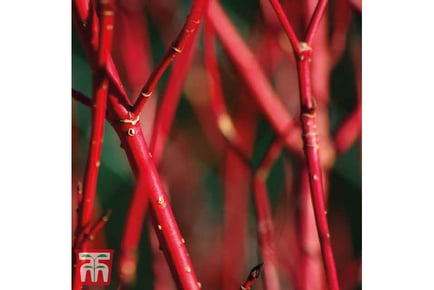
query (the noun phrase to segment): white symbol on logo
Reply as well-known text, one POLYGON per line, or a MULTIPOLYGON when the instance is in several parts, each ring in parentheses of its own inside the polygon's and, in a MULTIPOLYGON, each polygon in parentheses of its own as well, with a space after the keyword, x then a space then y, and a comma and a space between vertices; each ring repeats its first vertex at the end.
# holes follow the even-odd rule
POLYGON ((90 253, 86 252, 81 252, 83 253, 79 253, 79 260, 89 260, 89 262, 82 264, 80 268, 80 272, 81 282, 85 282, 87 272, 90 272, 92 282, 97 282, 98 272, 102 272, 104 282, 107 282, 109 277, 109 267, 105 264, 99 261, 106 260, 110 260, 110 252, 94 252, 90 253))

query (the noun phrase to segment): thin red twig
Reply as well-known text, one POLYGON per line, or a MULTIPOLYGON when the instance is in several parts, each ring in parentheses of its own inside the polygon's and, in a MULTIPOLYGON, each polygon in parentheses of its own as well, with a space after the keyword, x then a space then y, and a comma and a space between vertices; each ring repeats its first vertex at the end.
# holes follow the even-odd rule
POLYGON ((211 106, 213 112, 219 129, 231 148, 249 165, 250 164, 249 153, 246 151, 241 139, 239 133, 235 127, 234 123, 227 110, 224 99, 219 70, 217 63, 215 44, 215 30, 209 23, 209 17, 207 13, 204 28, 204 49, 205 63, 208 74, 208 82, 210 94, 211 106))
POLYGON ((136 100, 133 107, 132 111, 134 115, 138 115, 152 93, 159 80, 169 65, 177 55, 182 52, 187 41, 191 41, 190 39, 194 32, 199 28, 200 20, 204 10, 206 2, 205 0, 194 0, 190 12, 182 29, 175 40, 166 52, 156 67, 151 74, 136 100))
POLYGON ((268 196, 268 191, 266 185, 266 179, 269 171, 275 161, 278 157, 282 147, 281 141, 277 138, 268 149, 266 154, 255 174, 253 180, 253 188, 255 205, 257 216, 257 227, 259 244, 262 258, 264 262, 264 288, 267 290, 276 290, 280 289, 279 279, 277 269, 277 260, 275 251, 274 236, 274 228, 270 202, 268 196))
MULTIPOLYGON (((222 266, 223 270, 222 285, 222 289, 235 289, 239 284, 245 265, 247 238, 247 233, 249 198, 251 174, 252 173, 248 163, 233 150, 230 147, 225 157, 224 164, 224 205, 223 228, 223 247, 222 266)), ((235 113, 235 127, 239 129, 240 135, 239 151, 244 150, 250 156, 252 151, 256 133, 257 119, 251 108, 252 104, 249 101, 246 96, 240 95, 237 111, 235 113)))
POLYGON ((309 24, 307 28, 305 39, 305 42, 310 46, 312 45, 312 41, 318 27, 319 26, 327 7, 328 0, 319 0, 317 5, 310 20, 309 24))
POLYGON ((272 6, 275 11, 278 18, 287 35, 294 50, 297 55, 299 54, 301 50, 298 38, 297 37, 283 10, 278 0, 270 0, 270 2, 272 6))
POLYGON ((167 141, 172 125, 181 94, 182 89, 189 69, 193 60, 194 53, 196 52, 197 40, 199 35, 198 30, 194 30, 192 38, 192 41, 187 42, 183 51, 184 53, 179 56, 174 63, 168 82, 167 86, 162 97, 161 103, 158 109, 151 140, 150 145, 154 160, 157 165, 160 163, 165 145, 166 145, 167 141))
POLYGON ((302 166, 299 175, 300 182, 298 191, 299 193, 299 214, 298 233, 297 237, 299 242, 298 269, 298 279, 299 289, 324 289, 324 276, 323 263, 321 259, 321 249, 317 231, 310 189, 308 173, 306 165, 302 166))
POLYGON ((96 193, 96 188, 98 172, 103 139, 108 89, 108 81, 104 69, 110 52, 112 31, 113 31, 113 3, 100 1, 102 2, 98 10, 101 18, 100 25, 100 35, 98 57, 98 66, 99 68, 94 76, 95 80, 94 87, 94 106, 92 110, 92 127, 88 158, 87 160, 84 181, 84 188, 82 208, 80 212, 80 217, 78 229, 80 230, 89 223, 93 211, 94 201, 96 193))
POLYGON ((138 179, 132 196, 125 223, 125 228, 122 237, 119 256, 118 272, 120 281, 122 285, 130 285, 136 280, 137 257, 138 247, 143 227, 143 224, 148 205, 148 201, 147 197, 144 193, 143 184, 142 180, 138 179))
MULTIPOLYGON (((91 23, 84 26, 79 14, 79 8, 75 5, 76 4, 74 1, 72 8, 73 19, 75 24, 76 30, 82 44, 91 68, 93 72, 98 70, 97 60, 98 58, 96 53, 98 49, 97 43, 92 43, 92 35, 96 32, 92 31, 92 27, 97 21, 98 20, 93 18, 91 23)), ((121 102, 124 108, 129 106, 130 102, 128 98, 124 88, 120 80, 120 78, 112 59, 111 55, 107 55, 106 71, 110 80, 110 90, 113 90, 116 95, 116 98, 118 98, 118 102, 121 102)), ((92 3, 89 1, 89 5, 92 3)))

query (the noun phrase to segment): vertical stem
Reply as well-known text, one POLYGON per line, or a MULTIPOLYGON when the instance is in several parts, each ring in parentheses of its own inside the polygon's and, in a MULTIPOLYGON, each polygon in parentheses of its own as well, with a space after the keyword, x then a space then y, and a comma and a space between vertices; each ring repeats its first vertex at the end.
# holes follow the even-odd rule
POLYGON ((215 45, 215 30, 209 22, 209 15, 207 14, 205 18, 206 19, 204 27, 204 48, 205 64, 208 75, 208 84, 210 93, 211 107, 216 120, 218 128, 228 143, 229 147, 237 153, 240 158, 244 160, 246 164, 249 164, 248 153, 244 150, 245 146, 243 146, 240 136, 236 129, 233 121, 229 114, 225 104, 223 90, 217 60, 215 45))
POLYGON ((316 105, 311 90, 311 79, 309 63, 311 59, 311 50, 309 46, 304 44, 303 49, 300 55, 297 59, 297 66, 299 77, 300 100, 301 110, 301 118, 303 137, 304 149, 314 210, 316 223, 321 246, 322 253, 328 284, 330 290, 338 290, 339 288, 330 236, 325 207, 325 196, 323 184, 323 179, 319 153, 318 134, 316 119, 316 105))
POLYGON ((143 223, 148 205, 148 199, 143 190, 143 180, 138 179, 134 190, 128 211, 121 242, 119 258, 119 266, 118 268, 120 281, 121 285, 128 285, 133 283, 136 278, 137 256, 137 251, 142 231, 143 223))
POLYGON ((298 237, 300 249, 298 258, 299 260, 299 284, 297 289, 305 290, 318 289, 316 290, 324 289, 325 282, 324 277, 323 263, 321 258, 321 249, 316 226, 315 217, 309 185, 309 178, 306 166, 301 165, 302 169, 300 170, 299 181, 300 179, 299 190, 299 233, 298 237))
POLYGON ((282 145, 279 139, 275 139, 269 147, 265 156, 257 170, 254 176, 253 183, 254 200, 257 217, 257 228, 259 244, 262 258, 264 265, 264 288, 267 290, 278 290, 280 289, 275 250, 274 231, 274 227, 270 202, 268 197, 268 193, 266 183, 266 179, 273 164, 277 159, 282 148, 282 145))
MULTIPOLYGON (((223 256, 223 278, 223 289, 236 289, 242 276, 245 265, 247 238, 248 204, 251 175, 250 169, 246 163, 235 150, 228 149, 224 166, 224 221, 223 244, 224 251, 223 256)), ((249 157, 253 148, 253 144, 256 130, 256 116, 251 113, 251 105, 245 96, 240 98, 239 109, 235 115, 235 126, 240 130, 241 150, 247 152, 249 157)))

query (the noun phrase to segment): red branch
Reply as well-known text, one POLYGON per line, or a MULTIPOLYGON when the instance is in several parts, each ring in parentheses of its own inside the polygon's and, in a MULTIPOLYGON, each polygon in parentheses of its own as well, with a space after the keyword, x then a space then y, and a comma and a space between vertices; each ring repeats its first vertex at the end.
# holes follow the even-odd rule
POLYGON ((291 45, 298 56, 301 51, 300 45, 297 37, 283 10, 278 0, 270 0, 270 2, 277 15, 279 20, 287 35, 289 40, 290 40, 291 45))
MULTIPOLYGON (((108 114, 110 122, 117 132, 124 148, 131 166, 139 181, 143 177, 143 193, 147 193, 150 201, 152 220, 160 241, 160 245, 164 252, 169 265, 179 288, 186 289, 199 289, 198 283, 184 244, 168 201, 167 195, 164 190, 144 139, 140 126, 128 111, 126 103, 128 100, 124 91, 116 91, 116 84, 120 82, 119 77, 112 75, 116 71, 114 67, 110 70, 108 65, 107 70, 111 77, 116 79, 114 81, 115 86, 111 87, 115 89, 116 95, 110 94, 109 99, 108 114)), ((93 48, 90 41, 91 38, 79 27, 79 32, 86 51, 91 62, 95 60, 95 56, 92 52, 93 48)), ((104 121, 105 113, 105 109, 102 115, 104 121)), ((109 57, 107 65, 111 64, 109 57)), ((75 283, 75 287, 79 287, 78 283, 75 283)), ((104 86, 105 90, 109 89, 104 86)))
POLYGON ((204 49, 205 63, 208 74, 208 83, 211 101, 211 107, 216 120, 218 128, 232 150, 239 155, 239 156, 248 166, 250 163, 249 154, 245 148, 246 146, 242 144, 243 142, 239 133, 235 127, 234 123, 228 112, 225 103, 219 70, 217 62, 215 43, 214 41, 215 35, 215 30, 209 23, 209 16, 207 13, 206 17, 204 33, 204 49))
MULTIPOLYGON (((297 65, 300 95, 301 119, 302 126, 304 150, 309 176, 309 180, 318 233, 320 241, 325 269, 330 290, 338 290, 339 286, 331 243, 325 208, 325 193, 323 183, 322 171, 319 153, 318 134, 316 119, 317 110, 315 101, 312 95, 312 90, 310 66, 312 49, 310 47, 312 40, 327 7, 327 1, 319 0, 319 1, 310 20, 306 33, 305 42, 300 43, 301 51, 297 53, 297 65)), ((292 35, 288 32, 288 37, 292 40, 292 35)))
POLYGON ((89 152, 85 170, 83 199, 82 208, 80 212, 80 216, 78 230, 81 231, 90 221, 93 209, 96 192, 96 187, 98 171, 100 164, 100 158, 102 147, 107 99, 108 89, 108 79, 104 76, 106 75, 104 69, 111 45, 111 39, 113 28, 113 9, 112 4, 104 1, 100 6, 98 10, 101 18, 100 25, 100 34, 98 56, 98 69, 94 76, 94 105, 92 109, 92 128, 89 146, 89 152))
POLYGON ((185 246, 184 241, 180 233, 171 209, 168 198, 161 181, 140 127, 138 123, 133 124, 129 122, 121 122, 114 120, 111 123, 117 132, 132 168, 136 170, 137 179, 139 184, 143 184, 141 187, 143 199, 141 202, 146 202, 145 193, 150 203, 150 211, 153 224, 166 258, 178 287, 182 289, 199 289, 198 282, 185 246))
POLYGON ((306 166, 302 166, 299 177, 300 181, 299 186, 299 227, 297 238, 298 236, 300 250, 298 258, 299 260, 299 273, 298 277, 299 289, 324 289, 324 273, 321 258, 321 250, 317 230, 309 185, 309 178, 306 166))
POLYGON ((221 7, 216 1, 211 1, 209 7, 208 12, 210 21, 216 32, 218 37, 231 60, 238 70, 241 77, 244 81, 251 94, 275 131, 283 141, 288 150, 298 156, 302 155, 302 147, 299 128, 294 120, 284 107, 278 96, 274 91, 257 61, 254 55, 246 45, 221 7))
POLYGON ((192 40, 185 45, 184 51, 174 63, 170 76, 168 80, 168 84, 164 92, 157 114, 152 135, 150 146, 154 160, 157 165, 160 163, 163 153, 172 125, 181 94, 182 89, 189 69, 193 60, 193 57, 196 50, 196 45, 199 33, 196 29, 193 33, 192 40))
POLYGON ((182 29, 175 40, 167 51, 151 74, 136 100, 132 111, 134 115, 138 115, 148 100, 159 80, 169 65, 177 55, 182 52, 187 42, 198 28, 200 23, 200 19, 204 10, 206 2, 205 0, 194 0, 190 12, 182 29))
POLYGON ((253 180, 253 186, 254 198, 257 216, 257 227, 259 244, 262 258, 264 262, 264 286, 266 290, 276 290, 280 289, 279 280, 277 268, 274 239, 274 228, 270 202, 268 197, 268 193, 266 185, 266 177, 273 164, 278 157, 282 147, 282 145, 279 139, 276 139, 270 146, 263 160, 257 170, 253 180))
MULTIPOLYGON (((96 53, 98 50, 98 44, 92 43, 91 41, 95 33, 90 27, 94 26, 94 23, 97 23, 97 19, 93 18, 92 19, 91 23, 84 26, 85 25, 81 24, 87 20, 81 18, 79 14, 79 8, 75 5, 73 5, 72 10, 73 18, 78 35, 82 44, 88 60, 91 67, 92 71, 96 71, 99 69, 97 63, 98 57, 96 53)), ((106 72, 110 80, 110 90, 114 90, 115 95, 116 93, 116 98, 119 98, 118 102, 122 103, 123 107, 128 107, 130 103, 115 66, 112 58, 111 55, 107 55, 106 72)), ((91 4, 91 1, 88 3, 91 4)))
POLYGON ((143 193, 143 181, 138 179, 133 194, 125 223, 125 227, 121 242, 119 258, 119 276, 121 285, 128 285, 134 283, 136 278, 137 256, 137 250, 139 243, 148 202, 147 196, 143 193))
MULTIPOLYGON (((113 19, 114 11, 113 9, 114 3, 110 1, 101 1, 97 3, 98 15, 100 19, 99 24, 99 38, 97 55, 98 59, 97 64, 97 70, 94 70, 93 77, 94 77, 93 90, 94 97, 92 110, 91 137, 89 143, 89 151, 86 166, 84 179, 83 196, 80 206, 79 216, 79 220, 76 237, 75 249, 81 248, 85 249, 87 246, 86 231, 90 226, 91 219, 95 201, 98 172, 100 165, 100 159, 102 148, 106 110, 109 84, 109 80, 105 70, 107 60, 110 53, 113 31, 113 19), (84 237, 84 240, 80 241, 80 237, 84 237)), ((82 283, 77 279, 78 273, 77 268, 74 273, 74 289, 79 289, 82 283)), ((98 222, 88 233, 94 233, 105 224, 98 222)))
MULTIPOLYGON (((223 247, 224 251, 222 259, 223 268, 222 289, 235 289, 239 283, 245 264, 247 237, 248 212, 251 172, 249 165, 238 153, 231 149, 229 149, 226 154, 224 166, 224 216, 223 247)), ((240 94, 238 109, 235 114, 235 126, 239 129, 241 146, 237 151, 243 150, 250 156, 252 151, 256 133, 257 119, 255 114, 253 114, 251 109, 252 105, 246 97, 240 94)))
POLYGON ((338 290, 339 287, 330 236, 325 207, 325 194, 323 184, 322 168, 320 162, 318 138, 318 133, 316 121, 316 108, 314 100, 312 96, 311 89, 310 68, 309 63, 311 56, 311 49, 305 49, 297 60, 297 66, 299 74, 300 101, 301 109, 301 119, 305 154, 309 176, 309 180, 318 233, 320 240, 324 264, 330 290, 338 290))

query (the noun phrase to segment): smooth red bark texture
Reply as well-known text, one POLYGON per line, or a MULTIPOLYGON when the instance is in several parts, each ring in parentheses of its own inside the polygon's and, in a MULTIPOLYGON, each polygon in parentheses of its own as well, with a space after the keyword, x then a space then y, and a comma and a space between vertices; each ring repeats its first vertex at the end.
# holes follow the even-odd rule
POLYGON ((205 7, 206 1, 204 0, 194 0, 190 12, 182 29, 175 40, 165 54, 151 74, 136 100, 132 112, 137 116, 149 98, 162 75, 173 60, 177 54, 181 53, 188 40, 191 41, 191 38, 194 33, 199 27, 200 21, 205 7))
POLYGON ((163 153, 166 144, 172 127, 176 112, 177 107, 181 96, 182 89, 186 79, 188 71, 192 63, 194 54, 196 51, 198 35, 199 35, 197 28, 193 33, 192 40, 186 44, 183 53, 175 61, 168 81, 168 85, 162 96, 161 102, 158 108, 154 127, 150 144, 150 146, 156 165, 160 163, 163 153))
POLYGON ((136 174, 138 182, 138 186, 143 193, 143 202, 146 202, 146 197, 148 197, 150 208, 150 212, 154 227, 159 239, 160 245, 165 255, 173 275, 178 287, 182 289, 199 289, 198 282, 185 246, 184 240, 180 233, 171 209, 168 197, 161 182, 151 154, 143 137, 140 125, 136 124, 123 123, 112 119, 111 124, 115 129, 122 143, 122 147, 125 151, 132 167, 136 169, 136 174))

